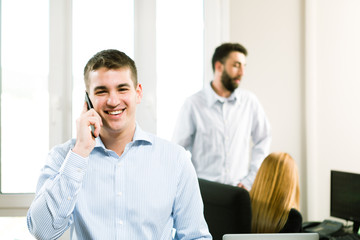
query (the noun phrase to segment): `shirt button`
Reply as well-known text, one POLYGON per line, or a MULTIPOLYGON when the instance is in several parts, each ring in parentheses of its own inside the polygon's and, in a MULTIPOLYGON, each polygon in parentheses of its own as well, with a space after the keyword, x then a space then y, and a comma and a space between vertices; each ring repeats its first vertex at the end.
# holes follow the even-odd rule
POLYGON ((122 192, 118 192, 117 194, 118 196, 122 196, 122 192))
POLYGON ((83 169, 77 168, 77 172, 79 172, 79 173, 83 171, 81 170, 83 169))
POLYGON ((119 225, 123 225, 123 221, 121 220, 119 221, 118 222, 119 225))
POLYGON ((69 196, 68 195, 67 200, 71 200, 71 197, 69 196))
POLYGON ((119 166, 117 167, 121 167, 122 164, 120 163, 116 164, 119 166))

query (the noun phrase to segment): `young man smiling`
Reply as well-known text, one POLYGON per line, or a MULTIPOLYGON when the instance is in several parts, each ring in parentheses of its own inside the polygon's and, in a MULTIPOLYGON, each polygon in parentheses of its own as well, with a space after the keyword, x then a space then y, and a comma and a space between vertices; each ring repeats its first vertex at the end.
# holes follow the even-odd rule
POLYGON ((104 50, 93 56, 86 65, 84 72, 85 85, 94 108, 89 110, 84 102, 83 110, 77 121, 77 138, 51 149, 48 159, 39 179, 35 198, 28 212, 27 219, 29 231, 38 239, 54 239, 59 237, 70 227, 71 239, 171 239, 173 235, 178 239, 211 239, 203 214, 203 207, 197 179, 195 171, 184 149, 141 130, 135 119, 136 107, 142 100, 142 87, 137 81, 137 74, 135 64, 126 54, 116 50, 104 50), (94 137, 89 129, 92 124, 94 128, 94 137))
POLYGON ((248 91, 239 88, 245 70, 247 51, 243 46, 237 43, 225 43, 216 48, 212 60, 212 65, 214 73, 214 79, 200 91, 187 99, 180 112, 173 136, 173 141, 183 146, 192 153, 192 160, 199 178, 239 186, 250 190, 258 169, 264 159, 268 155, 271 141, 270 125, 263 109, 255 95, 248 91), (251 144, 251 139, 253 144, 250 157, 249 152, 251 144))

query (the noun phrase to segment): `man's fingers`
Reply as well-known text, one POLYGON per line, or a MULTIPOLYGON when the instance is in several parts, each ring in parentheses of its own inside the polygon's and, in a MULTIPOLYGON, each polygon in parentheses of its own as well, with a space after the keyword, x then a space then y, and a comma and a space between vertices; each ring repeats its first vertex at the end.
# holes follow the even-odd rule
POLYGON ((98 137, 100 133, 101 126, 103 126, 102 120, 99 114, 92 108, 88 110, 88 107, 86 102, 84 102, 84 105, 82 111, 82 117, 85 121, 86 118, 87 124, 90 130, 92 128, 91 125, 94 127, 94 133, 95 137, 98 137))
POLYGON ((101 119, 99 116, 93 116, 88 118, 89 124, 89 126, 92 125, 94 126, 94 133, 95 137, 98 137, 99 135, 102 124, 101 119))
POLYGON ((82 112, 82 113, 86 113, 88 111, 88 107, 86 102, 84 101, 82 112))

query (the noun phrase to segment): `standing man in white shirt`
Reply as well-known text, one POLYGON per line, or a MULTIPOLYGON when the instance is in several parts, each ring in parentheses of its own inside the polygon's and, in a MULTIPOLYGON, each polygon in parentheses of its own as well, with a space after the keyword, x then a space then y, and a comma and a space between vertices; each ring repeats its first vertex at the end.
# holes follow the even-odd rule
POLYGON ((183 146, 192 153, 192 161, 199 178, 205 179, 246 188, 250 190, 260 165, 269 152, 271 141, 271 131, 269 122, 261 104, 253 93, 239 87, 245 69, 247 52, 246 48, 237 43, 225 43, 216 48, 212 58, 212 66, 214 73, 214 80, 200 91, 188 98, 185 102, 179 114, 173 137, 173 141, 183 146))

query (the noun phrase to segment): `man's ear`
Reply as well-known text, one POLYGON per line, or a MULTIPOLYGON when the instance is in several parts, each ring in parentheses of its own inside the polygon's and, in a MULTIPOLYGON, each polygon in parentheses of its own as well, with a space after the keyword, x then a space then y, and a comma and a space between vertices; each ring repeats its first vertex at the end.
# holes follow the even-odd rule
POLYGON ((143 96, 142 85, 139 83, 138 82, 136 89, 136 102, 137 104, 141 103, 142 98, 143 96))
POLYGON ((223 62, 222 64, 220 61, 216 61, 215 64, 215 72, 222 72, 224 68, 223 62))

